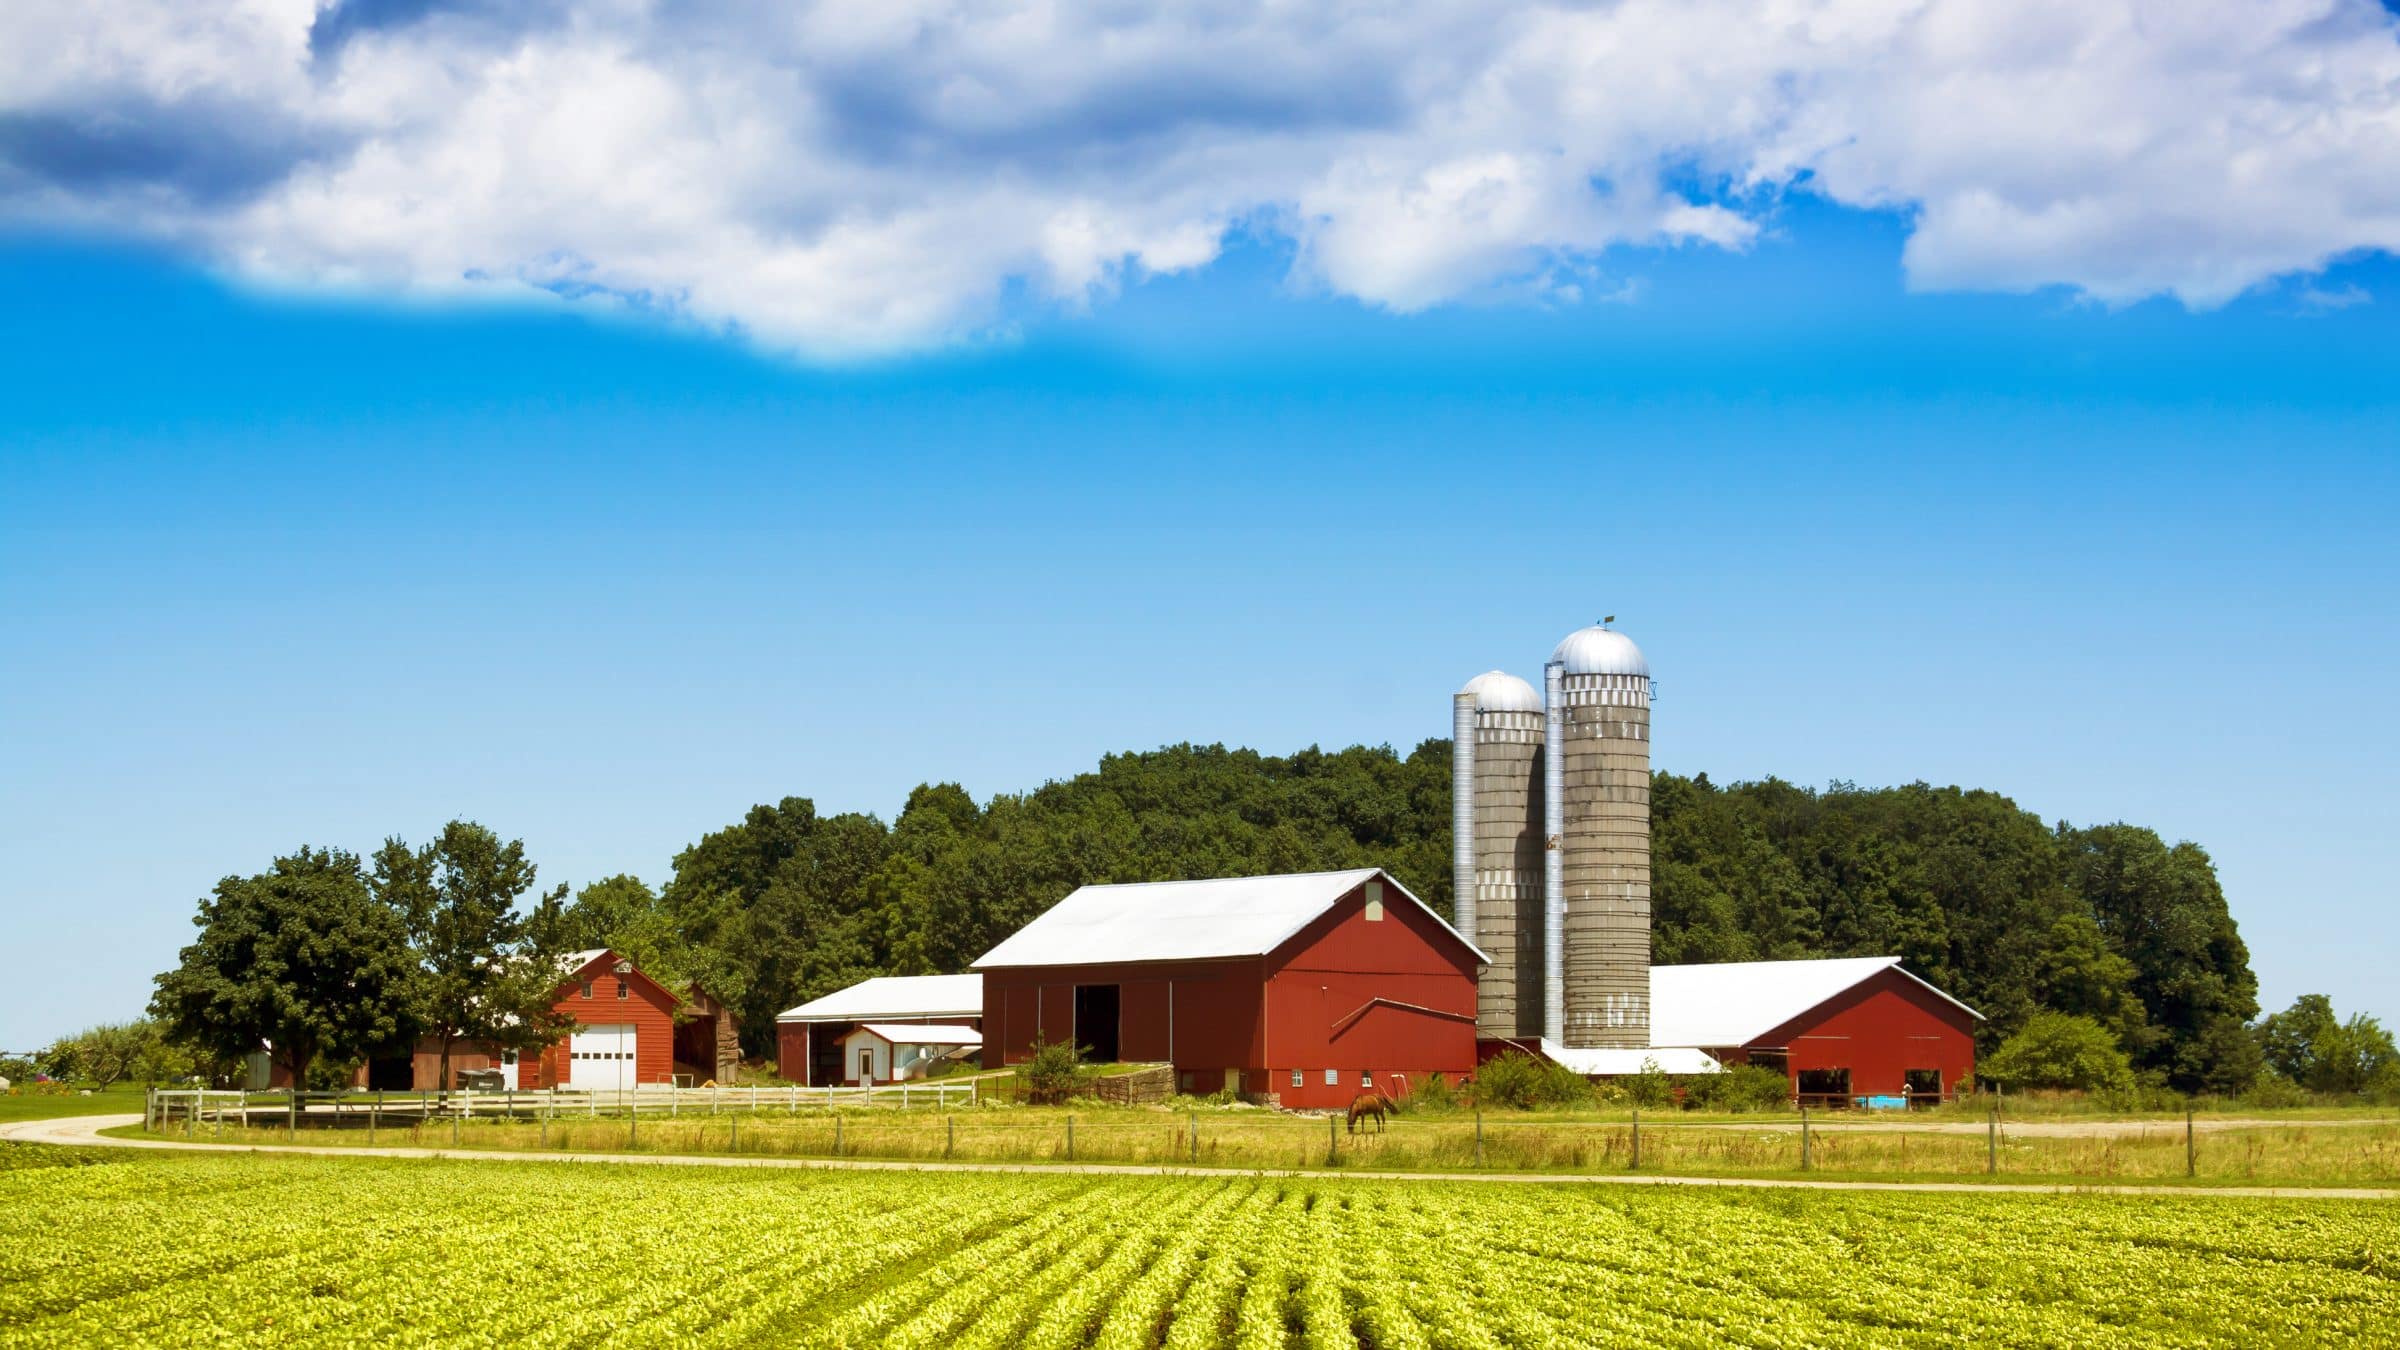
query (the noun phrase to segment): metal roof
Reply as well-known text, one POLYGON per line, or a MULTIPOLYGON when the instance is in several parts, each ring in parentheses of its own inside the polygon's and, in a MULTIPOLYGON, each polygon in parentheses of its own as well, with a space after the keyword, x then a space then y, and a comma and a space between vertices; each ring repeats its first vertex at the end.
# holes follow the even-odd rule
POLYGON ((955 1025, 869 1022, 859 1028, 895 1045, 962 1046, 979 1046, 984 1042, 981 1033, 970 1027, 955 1025))
POLYGON ((1648 677, 1650 673, 1644 656, 1636 644, 1622 633, 1600 626, 1592 626, 1572 632, 1558 644, 1551 657, 1552 662, 1563 664, 1567 675, 1630 675, 1648 677))
POLYGON ((1380 868, 1365 868, 1333 872, 1144 883, 1086 885, 1078 889, 972 964, 977 969, 1255 957, 1271 953, 1368 879, 1382 878, 1390 893, 1415 905, 1485 965, 1490 959, 1380 868))
MULTIPOLYGON (((1900 969, 1899 956, 1656 966, 1650 971, 1650 1025, 1653 1045, 1723 1047, 1743 1046, 1888 969, 1900 969)), ((1901 968, 1898 972, 1980 1020, 1981 1014, 1901 968)))
POLYGON ((1714 1074, 1723 1071, 1720 1062, 1702 1050, 1690 1047, 1657 1047, 1642 1049, 1567 1047, 1544 1037, 1540 1042, 1543 1055, 1576 1073, 1587 1076, 1627 1076, 1644 1072, 1653 1064, 1658 1071, 1671 1074, 1714 1074))
POLYGON ((934 1017, 981 1017, 983 1001, 982 976, 973 973, 956 975, 875 977, 783 1012, 777 1022, 843 1022, 934 1017))
POLYGON ((1474 696, 1477 711, 1538 713, 1542 711, 1542 696, 1528 681, 1502 671, 1494 670, 1472 678, 1458 692, 1474 696))

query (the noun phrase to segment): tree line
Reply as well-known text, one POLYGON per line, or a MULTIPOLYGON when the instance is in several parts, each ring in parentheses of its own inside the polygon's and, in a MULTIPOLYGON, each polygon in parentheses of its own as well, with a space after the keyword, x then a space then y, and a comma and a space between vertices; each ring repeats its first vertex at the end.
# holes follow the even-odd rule
MULTIPOLYGON (((533 866, 482 827, 457 822, 423 850, 392 840, 366 863, 336 850, 304 850, 257 877, 227 878, 201 907, 202 938, 162 980, 154 1010, 183 1037, 255 1044, 265 1029, 259 1008, 326 1004, 324 1020, 277 1028, 278 1055, 296 1057, 429 1036, 538 1043, 551 1029, 533 954, 611 946, 672 987, 700 985, 736 1012, 746 1053, 771 1056, 777 1012, 877 974, 955 973, 1080 884, 1382 866, 1444 916, 1451 913, 1450 742, 1429 739, 1404 756, 1382 746, 1274 755, 1190 743, 1105 757, 1093 771, 979 803, 955 783, 919 786, 889 825, 871 814, 821 814, 806 797, 760 806, 680 852, 662 886, 619 875, 512 910, 533 887, 533 866), (361 957, 330 986, 295 993, 303 973, 270 939, 278 913, 301 927, 300 946, 334 934, 361 957)), ((1978 1047, 1988 1057, 2021 1033, 2097 1038, 2128 1076, 2186 1091, 2240 1091, 2263 1070, 2340 1077, 2290 1048, 2311 1038, 2257 1027, 2257 980, 2208 855, 2136 825, 2048 823, 1995 792, 1926 786, 1806 788, 1773 779, 1727 785, 1663 772, 1653 777, 1653 950, 1660 964, 1887 954, 1985 1014, 1978 1047)), ((2363 1046, 2369 1078, 2378 1074, 2372 1018, 2329 1035, 2310 1013, 2315 1042, 2363 1046)))

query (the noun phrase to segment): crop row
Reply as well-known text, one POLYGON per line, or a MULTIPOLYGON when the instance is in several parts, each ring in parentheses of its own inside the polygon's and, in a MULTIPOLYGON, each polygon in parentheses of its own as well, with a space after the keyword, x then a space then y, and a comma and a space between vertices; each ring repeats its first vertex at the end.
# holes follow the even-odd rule
POLYGON ((243 1155, 139 1158, 72 1168, 0 1169, 0 1344, 226 1343, 265 1340, 560 1345, 679 1343, 940 1346, 1559 1346, 1609 1342, 1681 1345, 2368 1343, 2400 1324, 2400 1222, 2391 1206, 2368 1202, 1844 1193, 1235 1177, 1200 1179, 479 1163, 243 1155))

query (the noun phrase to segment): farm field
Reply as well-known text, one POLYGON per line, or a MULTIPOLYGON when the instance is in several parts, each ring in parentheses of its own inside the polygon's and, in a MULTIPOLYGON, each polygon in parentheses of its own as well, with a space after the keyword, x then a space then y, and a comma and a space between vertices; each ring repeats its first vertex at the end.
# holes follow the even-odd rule
MULTIPOLYGON (((304 1128, 296 1140, 307 1145, 375 1145, 567 1152, 739 1153, 756 1155, 1056 1163, 1111 1162, 1286 1169, 1608 1172, 1635 1169, 1633 1122, 1493 1114, 1479 1128, 1471 1116, 1402 1114, 1385 1133, 1348 1134, 1325 1119, 1250 1110, 1173 1111, 1147 1108, 991 1108, 938 1111, 782 1109, 643 1114, 637 1123, 595 1104, 592 1115, 564 1109, 550 1119, 386 1120, 370 1134, 357 1113, 340 1129, 304 1128)), ((1707 1120, 1644 1116, 1640 1130, 1640 1171, 1681 1175, 1730 1177, 1823 1176, 1865 1179, 1973 1180, 2315 1186, 2400 1185, 2400 1123, 2350 1119, 2201 1125, 2189 1162, 2180 1118, 2087 1131, 2050 1122, 2004 1123, 1995 1142, 1979 1123, 1847 1120, 1811 1130, 1803 1171, 1803 1142, 1791 1115, 1707 1120)), ((252 1129, 201 1121, 189 1127, 196 1139, 274 1145, 286 1140, 280 1120, 264 1114, 252 1129)), ((182 1138, 186 1125, 171 1122, 162 1137, 182 1138)))
POLYGON ((37 1092, 28 1087, 0 1093, 0 1122, 20 1120, 47 1119, 142 1110, 146 1091, 140 1085, 117 1085, 85 1095, 75 1092, 37 1092))
POLYGON ((0 1344, 222 1343, 306 1340, 563 1345, 656 1343, 968 1346, 1563 1346, 1613 1340, 1690 1345, 2356 1344, 2400 1326, 2400 1221, 2388 1203, 2078 1196, 1945 1196, 1578 1187, 1497 1187, 1361 1180, 781 1172, 531 1164, 500 1177, 477 1163, 272 1155, 141 1155, 0 1144, 0 1344))

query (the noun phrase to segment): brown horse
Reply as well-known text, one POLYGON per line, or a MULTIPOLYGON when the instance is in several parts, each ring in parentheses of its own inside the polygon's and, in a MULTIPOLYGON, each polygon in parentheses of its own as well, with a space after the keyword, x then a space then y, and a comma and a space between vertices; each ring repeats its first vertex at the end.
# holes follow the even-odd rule
POLYGON ((1378 1090, 1368 1089, 1355 1096, 1347 1111, 1347 1128, 1349 1133, 1356 1133, 1362 1118, 1372 1116, 1379 1131, 1388 1128, 1387 1113, 1397 1112, 1398 1103, 1378 1090))

